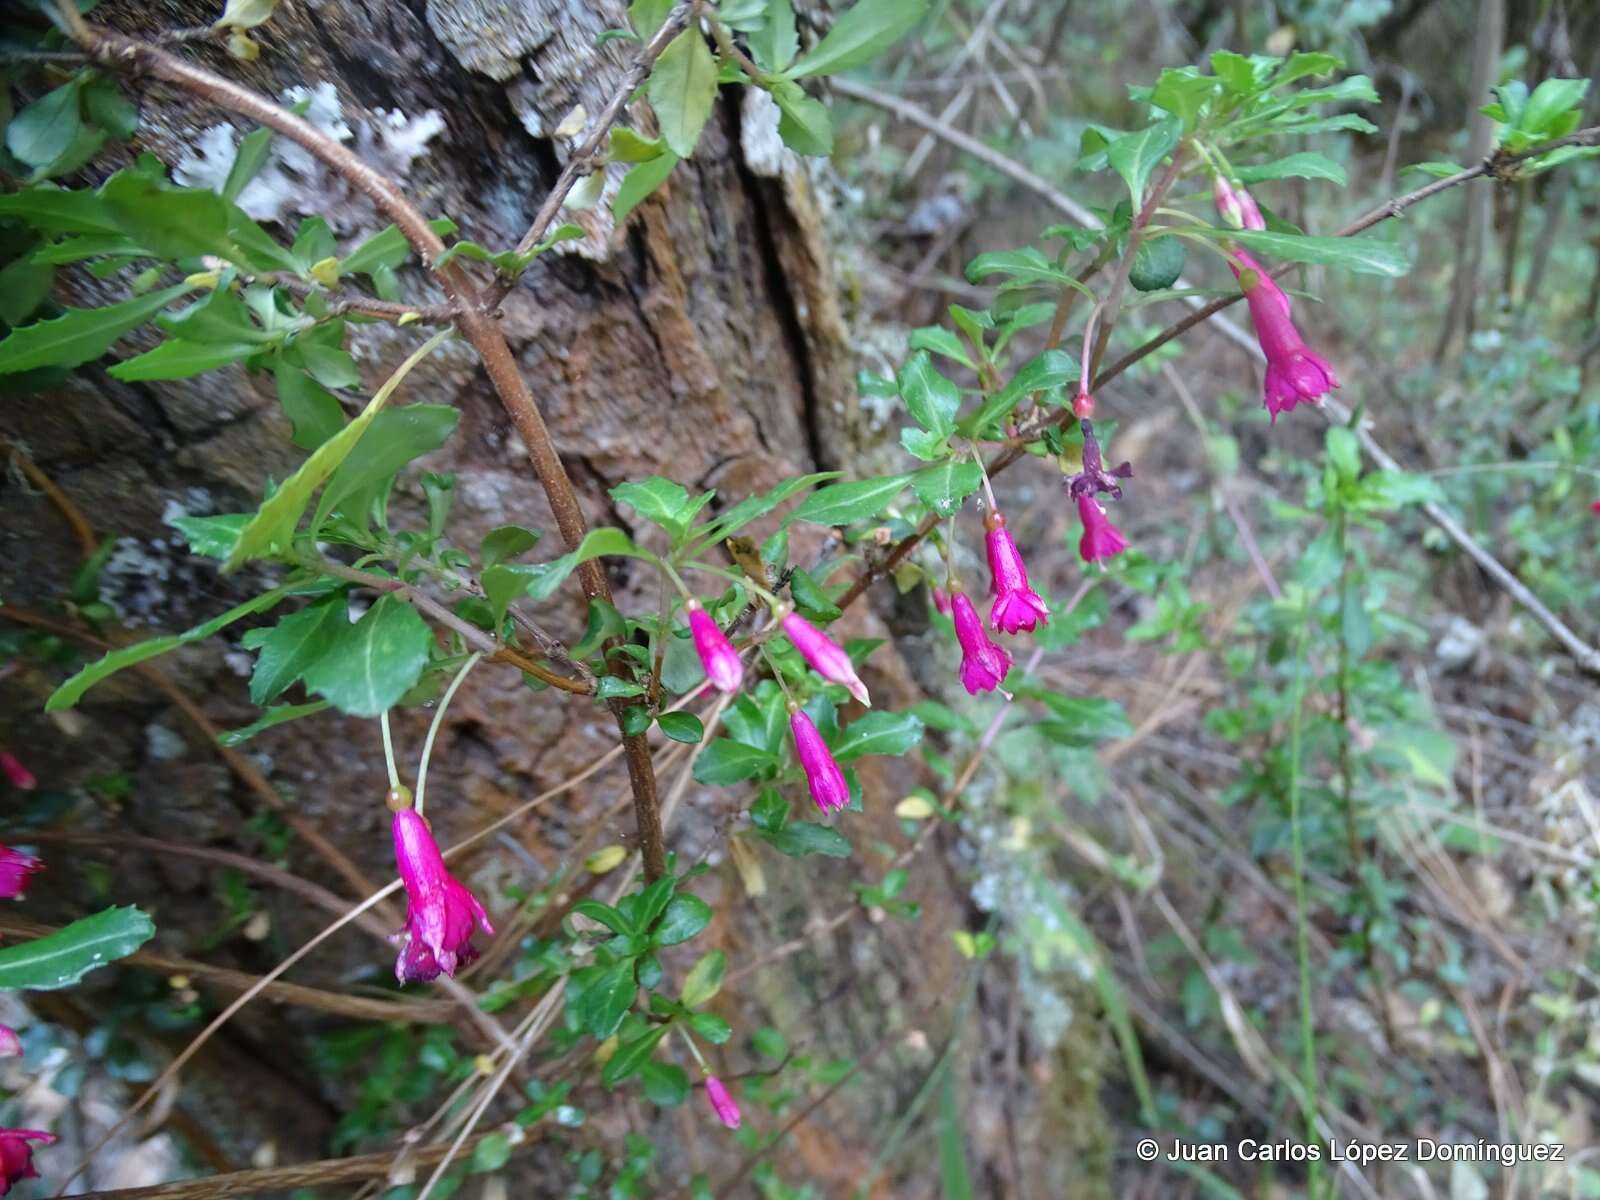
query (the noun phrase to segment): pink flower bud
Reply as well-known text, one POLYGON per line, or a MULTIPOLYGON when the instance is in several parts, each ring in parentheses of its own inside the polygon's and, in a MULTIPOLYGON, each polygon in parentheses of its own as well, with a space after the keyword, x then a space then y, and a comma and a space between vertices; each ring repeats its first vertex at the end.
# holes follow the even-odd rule
POLYGON ((10 899, 20 897, 25 890, 29 876, 44 869, 44 863, 38 858, 0 845, 0 899, 10 899))
POLYGON ((1329 364, 1305 344, 1293 322, 1289 298, 1260 264, 1244 251, 1236 250, 1234 254, 1244 265, 1244 269, 1230 265, 1245 296, 1263 353, 1267 360, 1264 381, 1264 402, 1274 421, 1279 413, 1291 411, 1298 403, 1314 403, 1330 390, 1339 388, 1340 382, 1329 364))
POLYGON ((960 671, 962 683, 971 695, 994 690, 1002 683, 1012 664, 1011 656, 1004 648, 990 641, 971 600, 960 590, 952 593, 953 617, 956 635, 963 654, 960 671))
POLYGON ((37 780, 31 771, 11 752, 0 750, 0 773, 3 773, 10 785, 19 791, 31 791, 37 787, 37 780))
POLYGON ((1072 409, 1075 417, 1081 419, 1093 417, 1095 409, 1095 403, 1091 394, 1087 391, 1080 391, 1074 399, 1072 409))
POLYGON ((38 1173, 33 1162, 33 1148, 27 1144, 31 1141, 46 1145, 56 1142, 55 1135, 42 1131, 19 1129, 0 1129, 0 1195, 4 1195, 12 1185, 23 1179, 38 1178, 38 1173))
POLYGON ((689 626, 694 644, 708 679, 720 691, 731 694, 738 691, 743 677, 743 664, 733 645, 697 600, 690 600, 687 604, 689 626))
POLYGON ((1241 185, 1236 187, 1218 173, 1213 180, 1214 199, 1219 213, 1230 226, 1253 231, 1265 230, 1265 223, 1258 206, 1248 191, 1241 185))
POLYGON ((932 600, 936 611, 945 616, 950 616, 952 612, 950 594, 944 589, 935 585, 931 587, 932 600))
POLYGON ((471 943, 474 922, 487 934, 495 932, 484 909, 472 893, 449 873, 425 818, 410 807, 393 814, 392 829, 396 859, 408 898, 406 926, 393 940, 401 947, 396 963, 396 976, 402 983, 432 980, 442 973, 453 977, 458 966, 471 962, 477 953, 471 943))
POLYGON ((738 1105, 721 1081, 716 1076, 707 1076, 705 1083, 708 1099, 721 1122, 729 1129, 738 1129, 741 1124, 741 1114, 738 1105))
POLYGON ((1000 512, 993 512, 986 519, 986 552, 991 574, 992 593, 994 600, 990 616, 990 627, 1013 635, 1022 630, 1033 631, 1037 624, 1048 622, 1048 609, 1042 598, 1031 589, 1024 562, 1000 512))
POLYGON ((16 1033, 11 1027, 0 1024, 0 1057, 13 1057, 22 1056, 23 1050, 20 1041, 16 1033))
POLYGON ((1091 495, 1077 496, 1077 506, 1084 528, 1079 547, 1080 556, 1086 562, 1099 562, 1121 553, 1126 549, 1127 543, 1121 532, 1110 521, 1101 505, 1091 495))
POLYGON ((797 707, 791 707, 790 724, 798 760, 805 774, 810 792, 817 805, 825 814, 848 807, 850 799, 849 786, 841 770, 809 715, 797 707))
POLYGON ((782 620, 783 631, 811 667, 826 680, 842 685, 863 705, 870 707, 871 703, 867 689, 858 676, 847 652, 798 613, 790 612, 782 620))

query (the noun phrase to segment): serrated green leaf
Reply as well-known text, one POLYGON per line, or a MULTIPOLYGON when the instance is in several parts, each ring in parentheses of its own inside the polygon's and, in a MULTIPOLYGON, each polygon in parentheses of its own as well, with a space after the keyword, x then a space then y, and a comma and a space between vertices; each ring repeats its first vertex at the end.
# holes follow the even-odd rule
POLYGON ((706 40, 697 26, 678 34, 662 52, 646 84, 646 93, 657 116, 663 140, 677 157, 687 158, 692 155, 702 129, 710 115, 718 84, 718 69, 706 40))
POLYGON ((1027 395, 1047 392, 1076 381, 1079 371, 1079 362, 1071 355, 1061 350, 1046 350, 1021 366, 1004 387, 961 423, 961 431, 971 434, 979 433, 1008 417, 1019 402, 1027 395))
POLYGON ((112 305, 91 309, 69 309, 61 316, 15 329, 0 343, 0 374, 16 373, 47 366, 72 368, 98 358, 123 336, 175 300, 193 290, 189 285, 181 284, 112 305))
POLYGON ((1071 276, 1060 269, 1036 247, 1026 247, 1018 250, 990 252, 978 255, 967 265, 966 274, 969 281, 978 284, 990 275, 1005 274, 1018 283, 1031 286, 1040 284, 1065 285, 1075 282, 1071 276))
POLYGON ((147 352, 123 361, 108 369, 108 375, 127 382, 136 382, 186 378, 239 361, 260 350, 259 344, 243 343, 200 343, 174 338, 161 343, 147 352))
POLYGON ((591 969, 595 974, 586 978, 577 1000, 575 1010, 580 1026, 593 1037, 603 1040, 615 1032, 632 1004, 637 991, 633 959, 624 959, 616 963, 591 969))
POLYGON ((343 408, 336 397, 319 384, 303 369, 294 365, 279 354, 274 362, 274 374, 279 401, 291 423, 292 439, 296 446, 309 451, 315 450, 337 434, 346 424, 343 408))
POLYGON ((0 196, 0 216, 16 217, 24 220, 43 232, 82 235, 109 235, 124 236, 114 217, 99 195, 89 190, 67 190, 42 184, 0 196))
POLYGON ((278 705, 267 708, 258 719, 247 725, 218 733, 217 740, 219 744, 231 748, 240 746, 261 732, 285 723, 324 711, 331 706, 325 701, 315 701, 310 703, 278 705))
POLYGON ((843 763, 868 755, 903 756, 921 743, 924 727, 922 721, 910 712, 872 711, 852 722, 842 733, 832 748, 836 761, 843 763))
POLYGON ((928 7, 927 0, 860 0, 841 15, 813 50, 783 72, 791 79, 820 74, 835 74, 868 62, 917 26, 925 18, 928 7))
POLYGON ((390 594, 380 597, 357 623, 338 630, 331 646, 307 664, 303 676, 307 690, 328 700, 338 710, 351 716, 376 717, 395 705, 417 682, 427 664, 434 640, 427 624, 410 605, 390 594))
POLYGON ((155 927, 147 915, 133 906, 113 907, 34 940, 0 949, 0 990, 53 990, 76 984, 86 973, 131 954, 154 935, 155 927))
POLYGON ((713 912, 709 904, 698 897, 688 893, 679 893, 672 897, 661 916, 660 922, 652 933, 652 942, 659 946, 677 945, 698 935, 710 922, 713 912))
POLYGON ((910 483, 914 492, 922 502, 943 518, 956 512, 962 501, 978 489, 982 481, 982 472, 978 464, 967 458, 949 460, 921 470, 912 475, 910 483))
POLYGON ((1247 184, 1286 178, 1324 179, 1343 187, 1348 182, 1344 168, 1326 156, 1316 152, 1299 152, 1262 164, 1235 168, 1235 173, 1240 181, 1247 184))
POLYGON ((336 510, 361 525, 376 507, 380 507, 397 472, 413 461, 442 447, 457 427, 461 411, 452 405, 413 404, 380 413, 327 482, 310 525, 313 530, 319 529, 328 516, 336 510))
POLYGON ((916 350, 908 358, 898 373, 899 391, 911 416, 923 428, 939 436, 946 436, 955 430, 955 418, 961 403, 960 391, 954 383, 940 373, 933 365, 927 350, 916 350))
POLYGON ((249 688, 252 701, 258 705, 266 705, 303 676, 309 667, 334 648, 336 644, 351 628, 346 597, 341 591, 283 618, 270 628, 249 631, 244 642, 245 648, 259 651, 249 688))
POLYGON ((772 88, 772 95, 780 110, 778 132, 784 143, 799 154, 816 157, 826 157, 832 153, 834 141, 831 117, 826 106, 819 101, 807 95, 798 84, 788 81, 778 81, 772 88))
POLYGON ((836 484, 820 489, 812 494, 785 518, 784 525, 801 522, 823 525, 844 525, 876 516, 905 488, 911 477, 908 473, 836 484))
POLYGON ((481 539, 479 551, 480 559, 484 567, 490 567, 521 555, 534 548, 542 536, 541 531, 517 525, 502 525, 493 529, 481 539))
POLYGON ((757 63, 767 71, 780 72, 789 67, 798 52, 799 40, 791 0, 768 0, 765 6, 765 22, 748 37, 750 47, 757 63))
POLYGON ((624 532, 615 528, 605 527, 589 531, 576 550, 550 562, 527 567, 500 566, 494 570, 521 572, 526 580, 524 591, 529 598, 538 601, 551 596, 579 565, 601 556, 633 557, 655 562, 656 556, 634 545, 624 532))
POLYGON ((762 495, 749 497, 695 531, 695 535, 702 543, 727 538, 745 526, 772 511, 792 496, 818 483, 837 478, 841 472, 831 471, 810 474, 786 480, 762 495))
POLYGON ((1182 134, 1183 122, 1176 118, 1166 118, 1143 129, 1121 136, 1107 146, 1106 151, 1109 164, 1121 176, 1128 187, 1134 211, 1139 210, 1144 202, 1144 192, 1150 176, 1162 159, 1176 147, 1182 134))
POLYGON ((225 558, 237 541, 239 533, 253 514, 235 513, 203 517, 184 516, 172 518, 169 523, 183 534, 193 554, 221 559, 225 558))

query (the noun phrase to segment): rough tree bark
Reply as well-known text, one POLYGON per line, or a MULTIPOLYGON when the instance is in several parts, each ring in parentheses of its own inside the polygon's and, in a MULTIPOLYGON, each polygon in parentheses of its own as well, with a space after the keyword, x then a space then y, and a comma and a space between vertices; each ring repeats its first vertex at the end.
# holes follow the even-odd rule
MULTIPOLYGON (((777 140, 769 102, 727 92, 694 155, 620 232, 591 211, 578 217, 591 235, 539 260, 503 305, 503 322, 594 524, 631 525, 605 494, 618 481, 658 473, 734 500, 799 472, 858 464, 873 448, 853 387, 854 368, 816 180, 777 140)), ((628 59, 627 43, 593 41, 626 20, 622 3, 350 0, 280 5, 255 64, 236 63, 203 46, 185 49, 264 92, 331 84, 356 144, 394 159, 387 132, 436 111, 443 125, 406 169, 410 193, 485 246, 513 244, 562 163, 552 132, 577 102, 596 112, 628 59)), ((270 386, 235 369, 169 385, 125 385, 87 368, 41 402, 0 406, 0 433, 26 450, 88 514, 100 534, 124 539, 107 572, 108 597, 139 636, 184 628, 220 608, 242 586, 187 556, 163 515, 240 510, 297 460, 270 386)), ((949 1029, 963 964, 940 931, 969 924, 962 889, 920 885, 924 927, 857 920, 748 979, 726 1016, 811 1033, 807 1053, 857 1057, 913 1026, 928 1033, 880 1060, 869 1080, 797 1130, 793 1162, 829 1194, 861 1176, 873 1153, 866 1135, 909 1102, 949 1029)), ((0 682, 0 717, 49 789, 68 797, 65 823, 259 852, 258 805, 163 697, 131 674, 97 688, 78 712, 50 721, 39 708, 62 671, 35 664, 0 682)), ((615 731, 602 706, 526 689, 512 671, 485 665, 454 704, 436 763, 430 815, 450 842, 577 770, 613 744, 615 731)), ((376 724, 326 715, 263 735, 250 744, 277 788, 377 881, 392 875, 381 798, 385 785, 376 724)), ((453 346, 416 371, 411 398, 457 404, 464 417, 455 439, 426 466, 458 475, 453 532, 463 545, 497 524, 552 525, 524 453, 468 348, 453 346)), ((884 869, 869 843, 905 844, 888 811, 907 785, 884 763, 866 760, 862 783, 878 801, 860 826, 854 865, 765 859, 768 895, 746 903, 729 868, 706 877, 723 902, 707 943, 725 945, 736 967, 847 904, 850 879, 884 869)), ((197 948, 217 923, 215 874, 191 863, 144 859, 118 877, 118 896, 156 911, 163 950, 262 971, 323 921, 286 897, 262 893, 273 931, 262 944, 231 938, 207 954, 197 948)), ((302 1037, 308 1021, 258 1012, 228 1042, 277 1082, 229 1102, 242 1110, 233 1127, 218 1127, 216 1096, 190 1110, 242 1162, 285 1107, 311 1105, 317 1118, 279 1136, 283 1159, 313 1156, 343 1093, 270 1046, 302 1037)), ((491 897, 545 876, 576 847, 631 839, 620 769, 542 813, 467 865, 468 878, 491 897)), ((74 539, 43 496, 12 480, 0 481, 0 549, 6 602, 44 611, 63 596, 78 561, 74 539)), ((236 636, 187 648, 160 662, 224 728, 250 718, 236 636)), ((226 119, 162 88, 144 89, 138 145, 172 164, 193 159, 226 119)), ((718 847, 741 802, 735 794, 689 789, 668 838, 686 860, 718 847)), ((321 175, 292 173, 283 219, 324 212, 351 244, 380 224, 321 175)), ((122 0, 98 8, 98 21, 134 33, 199 23, 215 15, 210 4, 145 6, 122 0)), ((372 942, 353 935, 302 977, 313 983, 388 973, 372 942)), ((414 343, 385 325, 359 331, 355 349, 371 384, 382 379, 414 343)), ((900 705, 916 695, 902 663, 888 649, 873 658, 873 694, 900 705)), ((655 583, 622 563, 612 570, 620 606, 653 609, 655 583)), ((73 870, 59 870, 43 896, 66 912, 87 892, 73 870)), ((581 633, 584 603, 570 594, 546 613, 560 635, 581 633)), ((401 752, 414 762, 429 714, 411 711, 395 723, 401 752)), ((292 845, 291 869, 349 893, 303 846, 292 845)), ((970 1144, 975 1170, 996 1170, 1000 1137, 970 1144)), ((408 295, 438 299, 427 276, 404 272, 408 295)), ((878 617, 862 612, 851 633, 882 633, 878 617)))

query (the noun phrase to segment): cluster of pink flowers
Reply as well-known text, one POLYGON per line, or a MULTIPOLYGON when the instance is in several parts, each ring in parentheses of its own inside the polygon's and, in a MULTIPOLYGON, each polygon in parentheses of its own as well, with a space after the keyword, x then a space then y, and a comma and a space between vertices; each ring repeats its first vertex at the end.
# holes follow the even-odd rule
MULTIPOLYGON (((1264 402, 1275 423, 1276 416, 1302 403, 1316 403, 1331 390, 1339 388, 1339 379, 1328 362, 1307 346, 1294 323, 1290 299, 1265 268, 1243 249, 1231 250, 1230 267, 1244 294, 1266 363, 1264 379, 1264 402)), ((1235 186, 1218 174, 1214 180, 1214 196, 1219 213, 1234 227, 1254 231, 1265 230, 1265 222, 1255 201, 1242 186, 1235 186)))

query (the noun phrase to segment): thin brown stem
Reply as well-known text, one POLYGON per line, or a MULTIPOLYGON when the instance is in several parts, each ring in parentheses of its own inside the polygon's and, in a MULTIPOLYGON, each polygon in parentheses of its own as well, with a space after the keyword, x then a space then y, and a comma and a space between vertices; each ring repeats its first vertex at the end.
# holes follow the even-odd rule
POLYGON ((98 540, 90 523, 82 511, 47 473, 37 466, 19 444, 0 438, 0 449, 7 452, 11 461, 28 481, 48 498, 71 528, 85 558, 92 556, 98 548, 98 540))

